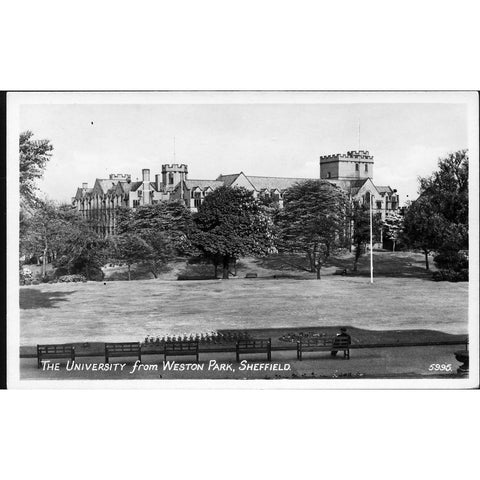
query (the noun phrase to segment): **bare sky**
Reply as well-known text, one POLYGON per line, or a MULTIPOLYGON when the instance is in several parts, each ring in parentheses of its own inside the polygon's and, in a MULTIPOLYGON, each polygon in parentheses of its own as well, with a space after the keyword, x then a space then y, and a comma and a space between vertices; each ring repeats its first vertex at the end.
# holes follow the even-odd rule
POLYGON ((52 200, 69 201, 83 181, 92 186, 96 178, 108 178, 108 173, 130 173, 133 179, 140 178, 142 168, 150 168, 152 180, 161 170, 161 163, 174 163, 173 138, 177 138, 175 163, 188 163, 190 179, 214 179, 220 174, 243 172, 248 175, 319 178, 319 155, 357 150, 359 146, 358 123, 360 117, 360 148, 374 155, 374 183, 397 188, 403 204, 408 194, 411 200, 417 196, 417 177, 430 174, 436 168, 438 157, 468 146, 466 105, 460 104, 414 103, 410 104, 273 104, 93 105, 22 105, 20 111, 20 129, 33 131, 36 138, 48 138, 54 146, 53 156, 47 166, 43 180, 38 183, 40 190, 52 200))

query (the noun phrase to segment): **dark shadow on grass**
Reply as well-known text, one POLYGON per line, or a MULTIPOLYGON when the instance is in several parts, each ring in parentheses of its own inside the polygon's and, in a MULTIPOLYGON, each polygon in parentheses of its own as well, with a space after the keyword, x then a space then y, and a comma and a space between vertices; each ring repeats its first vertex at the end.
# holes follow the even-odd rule
MULTIPOLYGON (((389 252, 380 252, 374 251, 374 275, 378 277, 386 277, 409 278, 432 279, 432 271, 426 270, 424 264, 420 260, 424 259, 417 254, 404 252, 393 253, 389 252)), ((262 267, 288 272, 304 272, 308 270, 308 263, 305 256, 299 255, 277 254, 257 260, 262 267)), ((362 254, 358 263, 358 271, 353 273, 353 257, 345 258, 332 257, 322 268, 334 267, 339 270, 347 270, 347 276, 364 277, 370 275, 369 254, 362 254)))
MULTIPOLYGON (((374 275, 379 277, 413 278, 432 279, 432 272, 425 269, 425 267, 419 264, 418 259, 414 255, 398 257, 394 255, 382 256, 376 256, 374 252, 374 275)), ((359 262, 357 273, 352 271, 352 259, 336 259, 330 264, 341 269, 346 268, 348 271, 348 275, 362 277, 370 275, 369 254, 362 256, 359 262)))
POLYGON ((75 292, 75 291, 64 292, 60 291, 44 292, 36 289, 28 288, 21 288, 19 297, 20 309, 52 308, 58 308, 55 303, 66 301, 68 298, 63 298, 75 292))

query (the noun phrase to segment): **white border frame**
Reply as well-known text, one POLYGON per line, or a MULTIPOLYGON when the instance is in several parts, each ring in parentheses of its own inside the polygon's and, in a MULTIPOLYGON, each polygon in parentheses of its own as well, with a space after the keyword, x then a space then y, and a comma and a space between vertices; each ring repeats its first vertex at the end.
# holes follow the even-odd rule
POLYGON ((149 104, 205 104, 226 103, 231 104, 290 103, 305 104, 326 103, 466 103, 468 114, 468 145, 470 161, 469 177, 470 181, 469 237, 471 246, 478 247, 479 189, 479 128, 478 92, 422 92, 418 91, 398 92, 370 92, 262 91, 164 91, 156 92, 11 92, 7 94, 7 279, 7 387, 25 389, 35 388, 46 389, 139 389, 201 389, 208 388, 237 389, 455 389, 474 388, 479 386, 479 345, 478 248, 470 248, 469 317, 470 360, 469 379, 411 379, 261 380, 59 380, 20 380, 19 357, 20 320, 18 270, 19 231, 18 226, 19 211, 18 158, 19 109, 22 104, 149 104))

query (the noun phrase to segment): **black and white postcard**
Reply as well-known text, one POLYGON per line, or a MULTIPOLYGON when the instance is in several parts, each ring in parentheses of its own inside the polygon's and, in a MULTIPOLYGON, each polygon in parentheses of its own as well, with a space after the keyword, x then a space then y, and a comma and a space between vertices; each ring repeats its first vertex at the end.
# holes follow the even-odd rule
POLYGON ((203 388, 471 388, 478 385, 478 94, 472 92, 37 92, 8 94, 8 388, 203 388))

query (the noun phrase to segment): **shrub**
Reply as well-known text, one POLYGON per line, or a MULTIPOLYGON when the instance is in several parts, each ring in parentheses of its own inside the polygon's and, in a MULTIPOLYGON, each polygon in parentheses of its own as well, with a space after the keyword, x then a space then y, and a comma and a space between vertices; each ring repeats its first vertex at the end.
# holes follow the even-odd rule
POLYGON ((468 270, 468 258, 463 251, 451 250, 440 250, 438 254, 434 257, 434 261, 437 267, 441 270, 451 271, 455 272, 459 272, 466 269, 468 270))
POLYGON ((436 281, 443 281, 456 282, 469 281, 469 274, 468 269, 464 269, 458 272, 445 270, 441 270, 433 273, 432 279, 436 281))
POLYGON ((71 282, 86 282, 87 280, 85 276, 77 274, 72 274, 74 275, 65 275, 58 278, 58 282, 64 283, 71 282))

